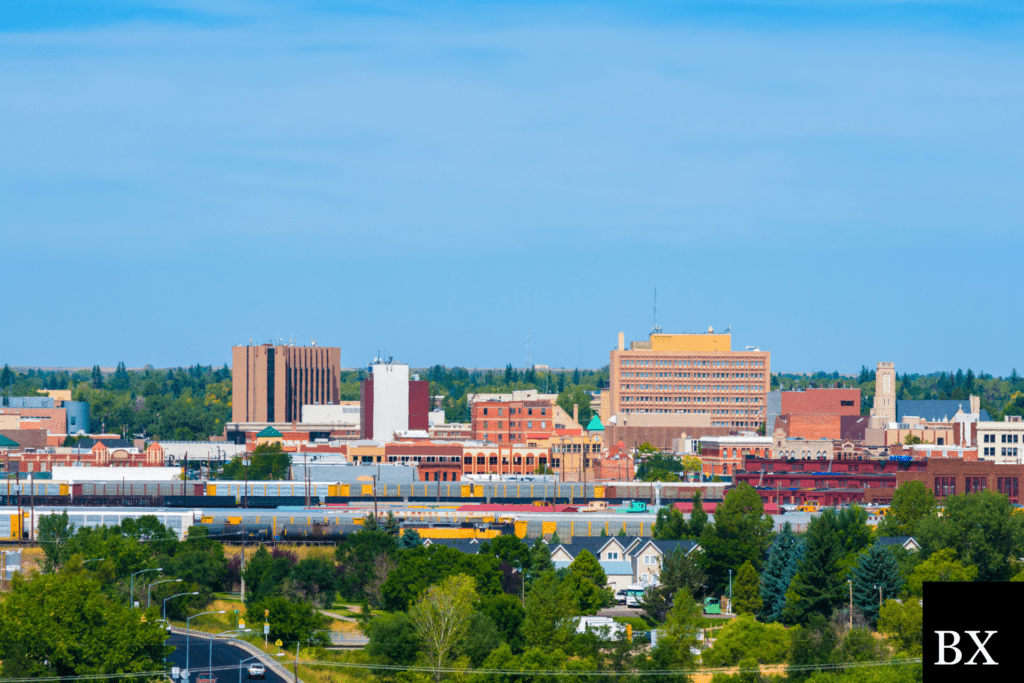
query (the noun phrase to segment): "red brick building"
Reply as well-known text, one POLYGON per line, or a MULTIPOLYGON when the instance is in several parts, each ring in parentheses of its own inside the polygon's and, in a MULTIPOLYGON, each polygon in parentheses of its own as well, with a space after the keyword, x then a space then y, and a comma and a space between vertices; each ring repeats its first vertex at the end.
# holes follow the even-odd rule
POLYGON ((16 465, 20 472, 42 472, 49 471, 55 466, 74 466, 79 465, 97 467, 161 467, 165 465, 164 450, 158 443, 153 442, 142 452, 131 443, 115 439, 94 440, 90 439, 79 443, 76 448, 59 448, 52 452, 22 452, 10 457, 12 471, 16 465))
POLYGON ((782 504, 800 504, 813 501, 826 505, 860 502, 885 502, 891 499, 891 494, 898 482, 900 474, 923 472, 929 463, 923 460, 904 462, 892 460, 769 460, 747 458, 745 471, 734 473, 733 483, 745 482, 759 491, 763 501, 782 504))
MULTIPOLYGON (((801 391, 779 391, 778 419, 768 426, 769 432, 780 427, 785 430, 787 436, 813 440, 825 438, 835 440, 856 437, 851 436, 850 431, 860 418, 861 405, 859 389, 833 388, 814 388, 801 391)), ((771 410, 769 417, 774 417, 771 410)))
POLYGON ((413 441, 398 441, 385 444, 385 458, 388 463, 396 464, 413 462, 417 464, 419 481, 460 481, 463 470, 463 446, 459 444, 446 444, 434 443, 428 440, 415 440, 413 441))
POLYGON ((542 447, 534 447, 518 445, 492 444, 463 444, 463 474, 535 474, 539 467, 551 467, 549 449, 542 447))
POLYGON ((502 444, 521 444, 545 440, 555 432, 554 403, 548 399, 514 401, 488 400, 477 401, 472 404, 471 419, 473 440, 502 444))
POLYGON ((932 490, 937 499, 942 499, 950 495, 973 493, 990 490, 1007 496, 1011 503, 1020 504, 1020 487, 1024 479, 1024 465, 1001 464, 989 461, 969 461, 949 459, 931 459, 926 462, 923 470, 900 472, 896 474, 896 487, 912 480, 920 481, 932 490))

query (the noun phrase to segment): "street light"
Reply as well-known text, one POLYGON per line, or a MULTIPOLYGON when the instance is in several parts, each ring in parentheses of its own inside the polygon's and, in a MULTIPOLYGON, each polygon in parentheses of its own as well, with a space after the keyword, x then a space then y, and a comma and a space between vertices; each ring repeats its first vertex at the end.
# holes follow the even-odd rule
POLYGON ((166 602, 171 599, 177 597, 188 595, 198 595, 200 592, 187 592, 174 595, 168 597, 163 600, 163 621, 166 622, 166 602))
POLYGON ((883 602, 882 597, 882 584, 875 584, 875 586, 874 587, 878 589, 879 595, 879 618, 883 602))
POLYGON ((155 571, 162 571, 162 568, 157 568, 153 569, 144 569, 134 573, 131 575, 130 590, 130 608, 134 609, 134 576, 143 573, 155 571))
POLYGON ((210 611, 197 614, 186 618, 186 670, 190 670, 189 664, 190 658, 190 623, 191 619, 200 616, 211 614, 224 614, 226 610, 222 610, 218 611, 210 611))
POLYGON ((849 627, 852 632, 853 613, 852 612, 853 605, 852 594, 852 579, 847 579, 849 586, 849 627))
POLYGON ((216 636, 231 633, 251 632, 252 629, 230 629, 220 633, 211 635, 209 645, 209 655, 208 664, 210 673, 212 678, 212 645, 216 636))
POLYGON ((147 610, 151 605, 151 588, 155 585, 168 582, 182 582, 182 579, 168 579, 164 580, 155 582, 148 584, 147 591, 147 610))

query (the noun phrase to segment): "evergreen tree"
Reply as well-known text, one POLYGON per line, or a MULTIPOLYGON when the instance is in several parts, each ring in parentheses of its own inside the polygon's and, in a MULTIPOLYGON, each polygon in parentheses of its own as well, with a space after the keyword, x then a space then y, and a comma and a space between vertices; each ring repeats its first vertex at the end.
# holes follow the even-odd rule
POLYGON ((561 541, 556 531, 554 531, 550 537, 549 542, 551 546, 555 546, 560 545, 561 541))
POLYGON ((880 603, 886 599, 897 597, 904 585, 895 557, 887 547, 876 543, 867 551, 860 556, 858 564, 852 574, 854 603, 861 611, 866 619, 874 626, 878 618, 880 603))
POLYGON ((738 614, 755 614, 761 610, 763 605, 759 589, 759 581, 757 573, 749 560, 742 565, 737 573, 733 588, 733 611, 738 614))
POLYGON ((423 542, 421 537, 417 530, 413 528, 409 528, 404 531, 399 540, 399 547, 403 549, 408 549, 422 545, 423 542))
POLYGON ((624 527, 620 528, 616 535, 617 537, 622 538, 626 538, 627 536, 626 532, 624 527))
POLYGON ((689 529, 686 521, 682 513, 675 505, 670 504, 662 507, 658 510, 656 521, 652 530, 652 537, 657 540, 684 540, 688 535, 689 529))
POLYGON ((781 621, 786 602, 786 595, 803 554, 803 541, 794 534, 790 523, 786 521, 771 547, 761 578, 761 595, 763 603, 761 614, 762 621, 775 622, 781 621))
POLYGON ((5 391, 10 388, 14 381, 14 373, 6 363, 1 372, 0 370, 0 391, 5 391))
POLYGON ((785 619, 791 623, 805 623, 814 614, 829 615, 843 602, 845 585, 840 564, 844 557, 844 548, 837 532, 837 520, 834 510, 828 509, 810 521, 805 539, 804 553, 786 596, 785 619))
POLYGON ((728 570, 737 568, 749 560, 757 571, 763 566, 764 558, 771 541, 773 522, 772 518, 764 514, 762 501, 759 493, 746 483, 740 483, 726 495, 725 499, 716 509, 714 523, 705 527, 699 543, 704 550, 700 559, 703 567, 708 574, 710 592, 720 594, 728 584, 728 570))
POLYGON ((554 568, 551 559, 551 549, 542 539, 538 538, 531 547, 530 552, 529 566, 530 578, 531 581, 546 571, 553 571, 554 568))
POLYGON ((92 371, 91 380, 93 389, 103 389, 103 380, 102 373, 98 365, 94 365, 92 371))
POLYGON ((383 525, 384 531, 388 534, 394 537, 398 537, 401 531, 400 524, 396 516, 390 511, 389 511, 383 525))
POLYGON ((689 538, 696 539, 700 539, 704 529, 707 525, 708 521, 708 516, 702 505, 702 498, 700 490, 696 489, 692 497, 693 507, 688 524, 689 528, 689 538))

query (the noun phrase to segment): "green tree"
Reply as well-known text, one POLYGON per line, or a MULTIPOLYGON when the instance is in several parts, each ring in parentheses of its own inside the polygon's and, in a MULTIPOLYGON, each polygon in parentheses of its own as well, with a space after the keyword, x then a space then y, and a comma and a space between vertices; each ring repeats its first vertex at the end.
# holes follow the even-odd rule
POLYGON ((413 528, 405 529, 400 537, 398 545, 400 549, 408 549, 422 545, 423 541, 418 531, 413 528))
POLYGON ((1024 554, 1024 515, 1015 514, 1007 498, 992 491, 984 491, 974 494, 947 496, 942 518, 931 516, 919 520, 916 536, 927 556, 943 548, 953 549, 961 561, 978 567, 978 581, 1006 581, 1012 576, 1011 560, 1024 554))
POLYGON ((515 569, 524 569, 530 567, 531 552, 530 547, 515 535, 502 535, 481 543, 478 550, 478 554, 492 554, 500 561, 506 562, 515 569))
POLYGON ((572 416, 574 404, 578 406, 578 421, 585 426, 591 419, 593 414, 590 406, 591 398, 589 394, 581 387, 575 384, 560 392, 556 400, 557 405, 563 409, 568 415, 572 416))
POLYGON ((289 578, 292 568, 292 561, 286 556, 273 557, 265 546, 260 546, 250 559, 248 559, 243 573, 246 585, 246 603, 259 603, 271 596, 277 596, 283 592, 285 581, 289 578))
POLYGON ((575 599, 569 590, 560 583, 553 572, 544 572, 535 580, 527 597, 522 631, 528 646, 564 648, 572 637, 574 626, 570 617, 575 614, 577 607, 575 599))
POLYGON ((595 614, 598 610, 611 604, 613 600, 612 590, 606 588, 607 577, 598 560, 586 549, 580 551, 568 568, 568 574, 563 582, 574 598, 581 614, 595 614))
POLYGON ((776 664, 784 661, 789 653, 790 647, 790 639, 786 628, 779 624, 761 624, 750 614, 740 616, 726 622, 718 633, 713 647, 702 654, 702 664, 712 667, 726 667, 735 666, 745 659, 752 658, 759 664, 776 664))
POLYGON ((338 565, 337 587, 342 596, 349 600, 361 600, 366 594, 366 588, 376 579, 375 572, 379 557, 394 558, 399 554, 395 538, 381 531, 369 529, 365 527, 358 532, 348 536, 336 548, 335 555, 338 565))
POLYGON ((896 645, 898 651, 910 656, 920 656, 922 652, 923 632, 923 611, 921 602, 917 599, 912 598, 905 600, 901 603, 894 599, 886 600, 881 609, 878 621, 878 631, 888 636, 896 645))
POLYGON ((933 493, 920 481, 913 480, 904 483, 897 488, 893 495, 892 502, 887 513, 878 526, 876 535, 884 537, 915 536, 919 521, 934 514, 935 502, 933 493))
POLYGON ((123 602, 115 602, 103 591, 100 583, 74 560, 59 572, 32 576, 26 579, 18 572, 10 582, 10 590, 0 605, 0 659, 3 663, 2 676, 6 678, 44 678, 159 671, 167 652, 165 646, 166 633, 156 621, 156 610, 145 613, 148 618, 142 622, 141 612, 128 609, 123 602))
POLYGON ((760 587, 758 574, 749 560, 742 564, 736 576, 733 591, 733 611, 738 614, 756 614, 761 610, 763 603, 760 594, 760 587))
POLYGON ((708 574, 712 592, 720 592, 728 585, 728 569, 736 570, 746 561, 750 561, 756 571, 760 571, 772 537, 773 521, 771 516, 765 515, 760 495, 749 484, 741 483, 727 494, 723 502, 716 507, 714 523, 706 526, 701 537, 700 544, 704 551, 701 556, 702 565, 708 574))
POLYGON ((336 574, 334 562, 322 557, 309 557, 298 562, 291 571, 290 591, 298 597, 315 605, 330 606, 334 599, 336 591, 336 574))
POLYGON ((454 575, 446 578, 439 584, 426 589, 409 611, 409 618, 422 643, 422 651, 428 663, 435 671, 435 681, 441 681, 443 670, 457 647, 461 646, 469 627, 473 604, 477 598, 474 579, 464 575, 454 575))
POLYGON ((699 642, 698 638, 703 617, 701 608, 688 592, 684 589, 677 593, 672 609, 668 613, 665 624, 659 631, 658 643, 654 650, 661 650, 659 654, 652 653, 652 657, 668 664, 668 668, 683 670, 695 669, 696 659, 694 652, 698 648, 699 642))
POLYGON ((936 552, 916 567, 907 579, 906 586, 908 593, 919 598, 923 598, 923 586, 925 582, 971 582, 976 580, 978 573, 978 567, 970 565, 965 565, 957 560, 956 551, 950 548, 945 548, 936 552))
POLYGON ((225 464, 222 470, 223 479, 240 480, 247 478, 252 481, 277 480, 284 480, 288 478, 288 473, 291 462, 291 455, 283 451, 280 442, 260 444, 253 449, 248 475, 240 457, 233 458, 229 463, 225 464))
POLYGON ((762 619, 769 622, 781 621, 786 603, 786 595, 803 554, 803 541, 796 537, 789 522, 785 522, 781 530, 772 543, 761 577, 762 619))
POLYGON ((61 553, 68 540, 74 534, 66 509, 60 514, 40 515, 38 525, 38 539, 44 554, 44 571, 48 573, 58 568, 62 562, 61 553))
POLYGON ((697 552, 688 554, 678 548, 664 555, 658 585, 646 590, 639 606, 643 610, 645 617, 649 622, 658 623, 664 622, 678 592, 684 588, 690 596, 703 594, 707 581, 707 576, 696 559, 697 552))
POLYGON ((826 509, 823 513, 811 519, 805 538, 804 552, 786 597, 785 618, 791 623, 807 624, 811 616, 817 614, 831 615, 833 610, 843 601, 845 581, 841 571, 841 563, 844 557, 844 549, 838 535, 836 515, 833 509, 826 509))
POLYGON ((270 611, 266 621, 270 624, 269 639, 293 643, 300 642, 306 645, 326 646, 329 642, 324 632, 327 627, 328 620, 307 603, 296 601, 282 595, 270 595, 248 603, 246 607, 247 619, 257 625, 264 616, 265 611, 270 611))
MULTIPOLYGON (((369 640, 365 651, 376 662, 388 665, 406 666, 414 663, 421 644, 419 637, 406 612, 383 613, 370 620, 364 632, 369 640)), ((377 676, 385 678, 394 673, 387 670, 374 671, 377 676)))
POLYGON ((659 509, 652 531, 653 538, 659 540, 682 540, 689 537, 689 528, 681 511, 674 505, 670 504, 659 509))
POLYGON ((394 611, 406 609, 411 602, 431 585, 439 584, 448 577, 458 575, 473 576, 480 594, 495 595, 502 593, 500 565, 496 557, 489 555, 470 555, 449 547, 439 545, 421 546, 404 551, 400 554, 397 565, 388 575, 381 589, 384 608, 394 611))
POLYGON ((513 652, 522 652, 525 647, 525 642, 522 632, 522 626, 525 616, 525 608, 516 597, 506 594, 482 597, 478 605, 478 611, 487 615, 498 630, 503 640, 511 647, 513 652))
POLYGON ((529 566, 529 579, 532 581, 541 574, 545 572, 554 570, 554 566, 551 560, 551 549, 542 539, 537 538, 530 549, 529 566))
POLYGON ((867 551, 861 554, 859 561, 852 573, 854 603, 873 627, 877 621, 881 601, 887 598, 896 598, 900 593, 904 583, 894 556, 886 546, 875 544, 867 551))
POLYGON ((488 615, 481 612, 475 612, 470 618, 467 632, 461 649, 469 658, 474 667, 479 667, 490 654, 494 650, 501 645, 502 639, 498 628, 488 615))
POLYGON ((689 528, 688 537, 694 539, 700 539, 704 530, 708 523, 708 515, 703 507, 700 489, 696 489, 693 494, 692 498, 693 506, 688 524, 689 528))

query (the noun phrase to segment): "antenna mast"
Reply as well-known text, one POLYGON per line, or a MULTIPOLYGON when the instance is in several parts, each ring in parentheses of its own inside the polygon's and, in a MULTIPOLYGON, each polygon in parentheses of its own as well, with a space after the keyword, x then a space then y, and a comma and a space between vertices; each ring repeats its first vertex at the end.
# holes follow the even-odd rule
POLYGON ((526 344, 526 365, 525 369, 529 371, 532 367, 531 355, 530 334, 531 330, 528 329, 526 344))
POLYGON ((654 293, 653 320, 653 324, 651 334, 657 334, 662 332, 662 328, 658 325, 657 314, 657 289, 655 284, 654 293))

